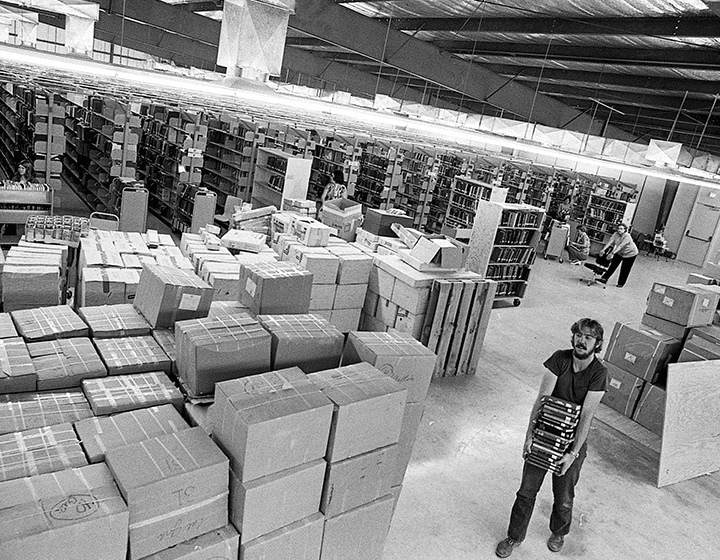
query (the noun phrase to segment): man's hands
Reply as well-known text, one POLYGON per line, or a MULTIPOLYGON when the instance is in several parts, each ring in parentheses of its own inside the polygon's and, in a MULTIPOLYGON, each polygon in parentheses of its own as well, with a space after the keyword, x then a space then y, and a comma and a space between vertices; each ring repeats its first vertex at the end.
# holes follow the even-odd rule
POLYGON ((555 476, 563 476, 567 471, 573 463, 576 458, 575 454, 569 453, 565 453, 565 454, 559 463, 562 467, 560 472, 555 476))
POLYGON ((531 450, 532 438, 531 436, 526 438, 523 448, 523 457, 524 457, 529 454, 530 454, 531 450))

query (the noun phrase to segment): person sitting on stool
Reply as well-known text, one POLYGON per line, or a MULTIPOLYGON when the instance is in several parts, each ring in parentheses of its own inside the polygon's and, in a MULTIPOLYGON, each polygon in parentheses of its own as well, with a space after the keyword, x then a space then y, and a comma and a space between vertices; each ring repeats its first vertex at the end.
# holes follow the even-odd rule
POLYGON ((570 263, 574 265, 579 265, 589 257, 590 243, 590 239, 586 232, 586 227, 582 225, 577 226, 576 242, 569 242, 565 249, 567 252, 570 263))

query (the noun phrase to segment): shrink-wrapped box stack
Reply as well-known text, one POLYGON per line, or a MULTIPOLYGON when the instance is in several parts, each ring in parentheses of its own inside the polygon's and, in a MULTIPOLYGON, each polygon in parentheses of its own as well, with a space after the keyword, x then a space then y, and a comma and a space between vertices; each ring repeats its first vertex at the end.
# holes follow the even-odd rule
POLYGON ((34 342, 61 338, 86 337, 90 333, 87 324, 67 305, 57 306, 27 309, 12 312, 11 315, 19 333, 27 342, 34 342))
POLYGON ((149 372, 140 374, 112 376, 98 379, 87 379, 82 382, 83 391, 95 415, 110 414, 171 403, 179 410, 182 404, 183 398, 182 394, 163 372, 149 372))
POLYGON ((150 325, 132 304, 117 304, 88 307, 82 307, 77 310, 79 314, 89 327, 90 333, 93 338, 111 338, 133 336, 148 335, 152 332, 150 325))
POLYGON ((107 368, 109 375, 126 375, 136 373, 159 371, 170 373, 171 369, 170 360, 153 337, 149 335, 139 336, 95 339, 94 343, 101 357, 107 368))

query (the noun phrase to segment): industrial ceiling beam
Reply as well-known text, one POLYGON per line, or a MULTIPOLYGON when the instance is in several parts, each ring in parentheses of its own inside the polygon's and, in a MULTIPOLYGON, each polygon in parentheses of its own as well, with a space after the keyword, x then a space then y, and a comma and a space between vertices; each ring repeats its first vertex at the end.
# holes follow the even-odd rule
POLYGON ((522 68, 522 79, 535 78, 542 78, 543 81, 556 80, 588 87, 605 86, 618 86, 650 91, 681 92, 689 91, 701 94, 713 95, 720 92, 720 81, 714 81, 696 79, 672 78, 624 73, 597 72, 576 70, 567 70, 548 67, 542 68, 538 67, 518 66, 510 64, 504 64, 490 66, 500 74, 512 76, 518 74, 518 69, 522 68))
POLYGON ((717 69, 720 64, 720 50, 699 47, 694 48, 651 49, 647 48, 576 46, 554 44, 485 42, 478 42, 463 40, 442 40, 431 42, 438 48, 456 54, 483 56, 507 56, 531 58, 576 61, 595 63, 642 65, 694 69, 717 69))
MULTIPOLYGON (((391 18, 391 25, 394 29, 404 31, 434 31, 500 33, 542 34, 565 35, 632 35, 678 37, 716 37, 718 33, 718 23, 716 15, 690 17, 582 18, 502 18, 482 17, 432 18, 391 18)), ((378 21, 387 24, 388 18, 374 18, 378 21)))
MULTIPOLYGON (((477 101, 491 103, 533 122, 561 128, 569 124, 573 130, 599 132, 601 124, 566 105, 536 92, 532 89, 502 77, 487 68, 458 59, 423 41, 414 38, 328 0, 304 0, 296 5, 296 14, 290 17, 289 27, 310 36, 320 38, 376 61, 399 69, 465 95, 477 101)), ((616 138, 631 139, 630 135, 624 131, 611 126, 608 130, 608 135, 616 138)))

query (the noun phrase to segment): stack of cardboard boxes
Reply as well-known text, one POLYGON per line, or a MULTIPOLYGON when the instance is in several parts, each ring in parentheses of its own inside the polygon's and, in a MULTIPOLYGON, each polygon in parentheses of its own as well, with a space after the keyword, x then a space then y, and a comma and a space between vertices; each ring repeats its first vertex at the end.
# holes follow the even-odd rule
MULTIPOLYGON (((668 364, 677 361, 687 340, 703 340, 704 331, 698 334, 695 328, 711 325, 718 305, 718 292, 695 284, 678 285, 655 282, 648 297, 646 311, 640 323, 617 323, 606 346, 605 360, 609 373, 609 383, 608 390, 603 399, 604 403, 632 419, 655 434, 662 436, 665 401, 665 384, 668 364)), ((691 342, 684 359, 690 357, 695 344, 691 342)))
POLYGON ((241 558, 301 558, 308 560, 319 558, 322 535, 322 517, 319 512, 325 469, 324 461, 334 406, 298 367, 217 383, 212 414, 213 437, 230 459, 230 519, 241 534, 241 558))
POLYGON ((27 309, 45 305, 57 305, 65 302, 65 286, 67 255, 67 247, 23 242, 21 246, 11 247, 6 256, 2 271, 2 295, 4 310, 9 311, 27 309))
POLYGON ((308 376, 333 404, 332 426, 325 457, 327 464, 321 506, 321 510, 325 516, 321 559, 326 560, 380 560, 391 521, 395 500, 391 488, 398 450, 407 391, 396 382, 369 364, 361 363, 315 373, 308 376))

